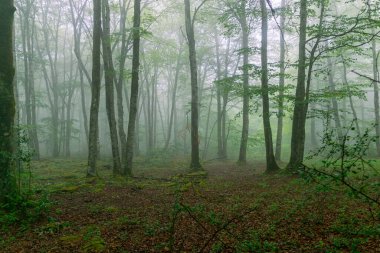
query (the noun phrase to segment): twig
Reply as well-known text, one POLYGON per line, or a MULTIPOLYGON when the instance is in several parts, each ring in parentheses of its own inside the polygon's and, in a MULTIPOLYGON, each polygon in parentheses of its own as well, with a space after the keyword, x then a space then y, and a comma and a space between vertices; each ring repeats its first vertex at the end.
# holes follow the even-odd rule
POLYGON ((376 80, 372 78, 365 75, 359 73, 354 70, 351 70, 351 72, 356 74, 360 76, 361 77, 363 77, 375 83, 380 83, 380 81, 378 80, 376 80))
POLYGON ((236 216, 229 220, 225 223, 220 228, 215 231, 212 235, 205 243, 202 248, 199 252, 204 252, 204 251, 208 245, 220 232, 224 230, 232 223, 237 220, 239 220, 243 218, 245 216, 251 213, 257 209, 255 208, 251 208, 244 213, 238 216, 236 216))

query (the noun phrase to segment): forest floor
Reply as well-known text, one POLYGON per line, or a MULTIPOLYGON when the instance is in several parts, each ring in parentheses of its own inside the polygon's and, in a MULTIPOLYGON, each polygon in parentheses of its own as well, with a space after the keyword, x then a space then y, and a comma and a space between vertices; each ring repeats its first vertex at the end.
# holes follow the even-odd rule
POLYGON ((51 207, 41 219, 32 223, 21 222, 17 225, 2 225, 0 232, 0 252, 7 252, 380 252, 380 224, 375 222, 366 204, 341 191, 329 190, 307 182, 300 178, 282 173, 271 175, 263 174, 264 164, 259 162, 244 167, 238 166, 232 161, 223 162, 217 161, 209 162, 204 165, 207 175, 200 173, 188 174, 186 169, 187 165, 182 161, 171 162, 170 166, 158 166, 140 163, 133 179, 112 177, 112 172, 104 162, 100 166, 98 179, 89 179, 85 177, 86 161, 44 160, 32 163, 31 171, 32 175, 31 182, 32 188, 37 189, 40 201, 47 195, 46 205, 51 207))

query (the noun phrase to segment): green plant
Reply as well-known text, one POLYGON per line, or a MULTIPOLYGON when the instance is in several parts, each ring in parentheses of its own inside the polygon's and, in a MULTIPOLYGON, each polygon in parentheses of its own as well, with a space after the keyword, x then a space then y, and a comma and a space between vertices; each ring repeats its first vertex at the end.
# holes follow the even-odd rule
POLYGON ((105 246, 106 246, 104 239, 102 238, 100 229, 96 226, 88 226, 84 232, 83 238, 82 238, 84 245, 83 243, 82 250, 85 252, 101 252, 105 250, 105 246))
POLYGON ((337 186, 343 186, 348 189, 351 196, 363 199, 371 205, 380 206, 380 184, 378 180, 380 173, 379 169, 374 166, 373 161, 366 158, 371 144, 376 141, 377 136, 371 135, 371 129, 366 129, 363 134, 358 134, 354 126, 354 120, 348 127, 346 127, 343 135, 339 136, 335 129, 327 128, 324 131, 321 147, 307 157, 308 161, 323 159, 319 162, 311 166, 304 164, 300 172, 306 180, 316 182, 323 186, 322 190, 326 191, 326 188, 333 188, 337 186))
POLYGON ((30 195, 16 195, 12 196, 9 196, 7 202, 4 204, 0 205, 0 225, 2 229, 4 229, 11 225, 16 224, 22 225, 22 227, 28 227, 32 223, 37 221, 43 217, 46 217, 50 209, 52 204, 48 199, 47 195, 43 195, 42 197, 38 198, 34 198, 30 195))

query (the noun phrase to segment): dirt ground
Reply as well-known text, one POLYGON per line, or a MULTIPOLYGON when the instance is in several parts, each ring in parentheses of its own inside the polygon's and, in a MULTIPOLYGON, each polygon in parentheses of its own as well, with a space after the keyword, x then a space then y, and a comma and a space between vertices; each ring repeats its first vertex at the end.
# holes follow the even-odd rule
POLYGON ((366 204, 340 191, 322 189, 315 184, 308 183, 302 179, 282 173, 271 175, 263 174, 263 163, 254 163, 244 167, 238 166, 232 161, 226 162, 214 161, 203 165, 207 173, 199 173, 187 174, 184 167, 147 169, 136 172, 134 179, 112 178, 107 166, 101 167, 102 176, 97 179, 87 179, 77 172, 83 170, 83 162, 44 161, 33 164, 34 179, 40 188, 49 190, 50 210, 44 218, 26 228, 15 226, 0 231, 0 252, 7 252, 380 252, 380 226, 366 204))

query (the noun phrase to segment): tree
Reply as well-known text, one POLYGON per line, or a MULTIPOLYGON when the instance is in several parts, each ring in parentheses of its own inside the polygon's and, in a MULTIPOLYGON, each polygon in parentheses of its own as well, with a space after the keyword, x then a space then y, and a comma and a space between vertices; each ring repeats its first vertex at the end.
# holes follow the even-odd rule
POLYGON ((14 12, 16 11, 13 0, 0 0, 0 14, 1 18, 0 27, 0 106, 0 168, 0 202, 4 201, 5 197, 13 191, 11 172, 11 167, 13 151, 13 137, 15 114, 14 81, 15 71, 13 53, 13 28, 14 12))
POLYGON ((291 143, 291 155, 289 163, 287 166, 288 169, 296 170, 301 164, 303 160, 304 154, 305 128, 306 115, 305 108, 305 92, 306 70, 306 46, 307 24, 307 0, 300 0, 300 14, 299 37, 299 53, 297 81, 295 103, 293 114, 292 132, 291 143))
MULTIPOLYGON (((374 100, 374 104, 375 120, 376 124, 375 128, 377 137, 378 136, 380 136, 380 116, 379 95, 379 78, 378 61, 379 55, 376 48, 376 41, 374 38, 372 41, 372 50, 373 72, 374 100)), ((377 156, 380 157, 380 137, 376 139, 376 144, 377 156)))
POLYGON ((280 88, 279 95, 278 112, 277 131, 276 140, 275 157, 277 161, 281 161, 281 156, 283 127, 284 109, 283 110, 284 104, 284 96, 285 74, 285 32, 284 34, 285 26, 285 17, 286 19, 285 10, 285 0, 282 0, 281 3, 280 29, 280 67, 279 90, 280 88))
POLYGON ((102 18, 103 26, 102 37, 103 53, 103 57, 105 76, 106 100, 106 107, 109 126, 111 138, 111 145, 113 160, 113 174, 121 174, 121 165, 119 148, 118 139, 117 126, 115 114, 114 95, 114 80, 115 72, 113 64, 112 52, 111 47, 110 24, 110 10, 108 0, 102 0, 102 18))
POLYGON ((126 158, 126 162, 124 172, 125 175, 130 176, 132 175, 133 161, 135 138, 136 119, 138 108, 139 84, 140 55, 140 30, 141 16, 140 18, 141 10, 141 0, 134 0, 134 7, 133 30, 133 41, 132 76, 131 86, 130 105, 130 109, 128 127, 127 137, 126 158))
POLYGON ((34 158, 38 160, 40 158, 39 143, 38 135, 37 130, 37 121, 35 88, 34 75, 35 70, 34 65, 34 36, 36 28, 35 23, 35 18, 36 14, 35 5, 34 1, 27 0, 23 5, 20 3, 15 5, 19 11, 22 42, 23 57, 24 67, 24 76, 23 80, 25 92, 25 100, 26 122, 29 127, 28 136, 29 134, 29 147, 33 150, 34 158))
POLYGON ((101 50, 101 8, 102 10, 101 0, 93 0, 93 40, 92 59, 93 65, 92 69, 91 98, 90 120, 89 135, 89 144, 88 163, 88 167, 87 176, 96 176, 96 164, 98 152, 98 136, 99 128, 98 124, 99 104, 100 100, 101 70, 101 60, 100 56, 101 50))
POLYGON ((271 126, 270 121, 270 110, 268 88, 269 90, 268 79, 268 62, 267 51, 268 31, 268 17, 266 5, 266 0, 260 0, 261 11, 262 15, 262 29, 261 52, 261 88, 263 108, 263 120, 265 140, 266 154, 267 169, 265 170, 268 172, 273 172, 279 170, 279 168, 276 162, 274 155, 271 126))
POLYGON ((238 162, 242 164, 246 163, 247 146, 248 142, 249 120, 249 65, 248 67, 249 61, 249 27, 247 21, 246 0, 241 0, 241 6, 240 13, 236 14, 242 30, 242 39, 243 61, 243 117, 243 122, 241 140, 240 145, 240 149, 238 162))
POLYGON ((199 150, 199 135, 198 131, 199 119, 199 113, 198 90, 198 81, 197 64, 195 43, 194 28, 195 17, 198 11, 201 6, 205 1, 198 7, 191 18, 190 4, 190 0, 184 0, 185 8, 185 16, 186 32, 189 51, 190 72, 191 78, 191 161, 190 168, 193 170, 199 170, 202 168, 200 163, 199 150))

